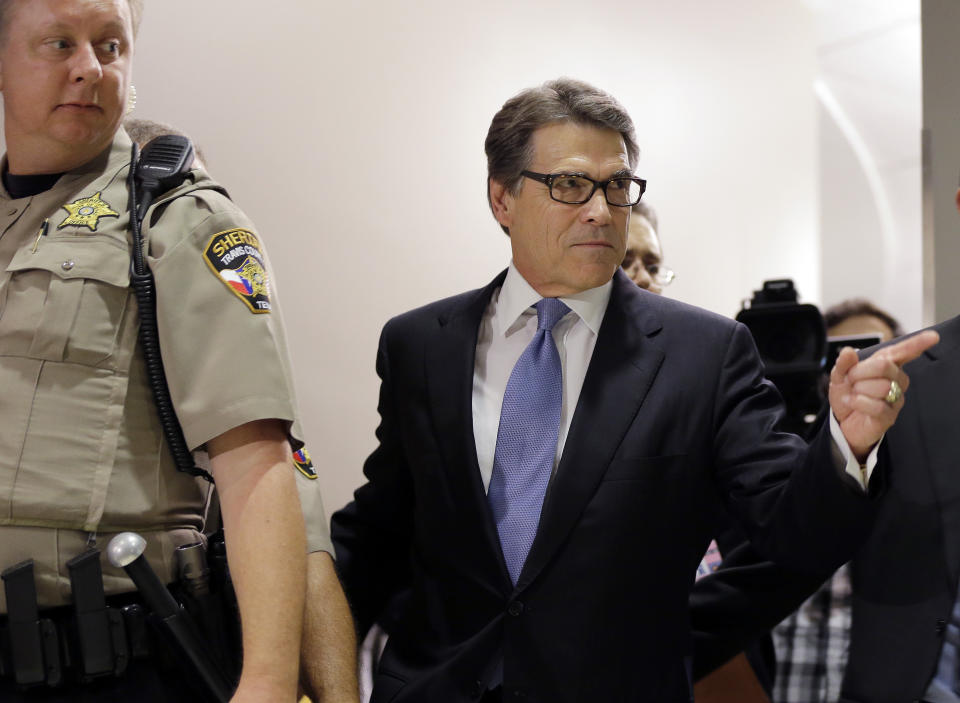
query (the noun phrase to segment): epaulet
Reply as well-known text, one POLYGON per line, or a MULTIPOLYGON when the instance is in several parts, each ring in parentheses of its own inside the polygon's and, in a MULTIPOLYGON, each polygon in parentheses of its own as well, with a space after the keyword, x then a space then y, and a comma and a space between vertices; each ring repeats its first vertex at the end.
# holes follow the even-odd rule
POLYGON ((207 175, 205 171, 199 170, 195 170, 190 172, 182 183, 176 187, 158 197, 154 202, 152 207, 155 208, 171 201, 177 198, 192 192, 207 190, 218 192, 228 199, 230 199, 229 193, 223 186, 216 182, 207 175))

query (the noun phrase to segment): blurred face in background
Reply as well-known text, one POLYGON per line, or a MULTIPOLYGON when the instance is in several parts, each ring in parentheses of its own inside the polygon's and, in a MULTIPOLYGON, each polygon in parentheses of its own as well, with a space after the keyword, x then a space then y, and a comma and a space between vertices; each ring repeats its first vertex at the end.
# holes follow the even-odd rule
POLYGON ((632 213, 628 233, 626 253, 622 267, 629 278, 640 287, 657 294, 662 293, 663 286, 658 283, 655 278, 656 273, 662 265, 663 258, 659 239, 651 223, 642 215, 632 213))

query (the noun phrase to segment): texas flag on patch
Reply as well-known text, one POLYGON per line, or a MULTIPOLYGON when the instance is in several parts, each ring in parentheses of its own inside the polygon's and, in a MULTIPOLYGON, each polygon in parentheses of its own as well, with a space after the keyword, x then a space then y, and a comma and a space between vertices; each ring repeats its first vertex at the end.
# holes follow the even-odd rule
POLYGON ((317 474, 314 468, 312 460, 308 451, 305 446, 300 449, 293 452, 293 459, 295 467, 306 477, 312 480, 317 478, 317 474))
POLYGON ((252 295, 255 287, 251 281, 243 277, 236 271, 232 269, 224 269, 219 272, 220 277, 230 286, 242 295, 252 295))

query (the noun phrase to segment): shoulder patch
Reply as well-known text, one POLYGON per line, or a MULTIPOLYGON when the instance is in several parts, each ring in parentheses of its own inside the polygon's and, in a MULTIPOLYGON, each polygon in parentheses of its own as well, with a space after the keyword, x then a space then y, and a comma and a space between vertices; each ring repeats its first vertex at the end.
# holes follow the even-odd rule
POLYGON ((61 207, 68 212, 68 216, 57 226, 58 230, 70 226, 87 227, 92 231, 96 231, 100 217, 119 217, 119 213, 113 210, 109 204, 100 198, 102 192, 97 192, 92 196, 82 197, 61 207))
POLYGON ((212 236, 204 251, 204 258, 208 266, 224 285, 245 303, 253 313, 268 313, 272 310, 269 298, 269 282, 263 257, 261 245, 257 236, 250 230, 237 228, 220 232, 212 236))
POLYGON ((293 452, 293 462, 299 472, 309 479, 315 480, 318 476, 315 470, 309 453, 304 446, 300 450, 293 452))

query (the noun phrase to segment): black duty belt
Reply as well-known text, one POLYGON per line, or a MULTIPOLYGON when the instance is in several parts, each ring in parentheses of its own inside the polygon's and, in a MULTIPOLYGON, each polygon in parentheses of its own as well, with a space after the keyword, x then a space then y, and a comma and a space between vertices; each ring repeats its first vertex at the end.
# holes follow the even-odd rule
POLYGON ((148 614, 135 593, 108 597, 104 596, 98 551, 89 551, 68 562, 74 605, 43 610, 38 609, 32 559, 24 561, 2 571, 8 615, 0 617, 0 676, 24 688, 47 685, 54 687, 68 681, 86 682, 103 677, 123 674, 132 658, 146 658, 157 651, 152 628, 148 627, 148 614))

